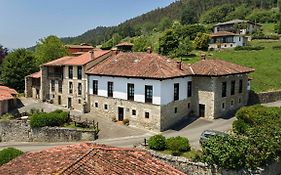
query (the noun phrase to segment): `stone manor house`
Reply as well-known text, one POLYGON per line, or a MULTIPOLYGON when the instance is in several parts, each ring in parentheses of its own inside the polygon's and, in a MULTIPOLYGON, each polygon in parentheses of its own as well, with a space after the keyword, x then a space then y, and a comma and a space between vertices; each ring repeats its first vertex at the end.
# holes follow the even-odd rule
POLYGON ((185 64, 151 52, 149 51, 145 53, 123 52, 117 50, 105 51, 98 49, 94 49, 79 56, 68 56, 52 61, 41 66, 41 71, 26 77, 25 91, 26 97, 36 98, 79 111, 88 112, 111 119, 112 118, 121 121, 125 119, 129 119, 131 125, 157 131, 163 131, 170 128, 187 117, 193 116, 204 117, 210 119, 222 117, 234 111, 247 104, 249 89, 249 84, 248 73, 253 72, 253 69, 217 59, 207 59, 204 57, 198 62, 194 64, 185 64))

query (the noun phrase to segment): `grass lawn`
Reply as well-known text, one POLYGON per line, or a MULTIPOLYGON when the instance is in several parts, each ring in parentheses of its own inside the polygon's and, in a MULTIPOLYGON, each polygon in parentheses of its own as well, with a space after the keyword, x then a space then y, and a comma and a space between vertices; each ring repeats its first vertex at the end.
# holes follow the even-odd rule
POLYGON ((271 35, 276 34, 274 30, 275 26, 275 24, 273 23, 264 23, 266 24, 262 24, 262 29, 265 35, 271 35))
MULTIPOLYGON (((232 49, 227 50, 219 51, 208 52, 207 54, 209 58, 216 58, 221 59, 256 69, 256 71, 250 74, 250 77, 253 78, 251 86, 252 90, 259 92, 263 92, 277 90, 281 90, 281 50, 276 50, 272 49, 272 46, 281 46, 281 41, 259 40, 255 40, 249 43, 254 46, 264 46, 265 48, 264 50, 256 51, 236 51, 232 49)), ((200 52, 194 52, 195 56, 183 58, 183 61, 187 63, 193 63, 199 60, 200 52)))

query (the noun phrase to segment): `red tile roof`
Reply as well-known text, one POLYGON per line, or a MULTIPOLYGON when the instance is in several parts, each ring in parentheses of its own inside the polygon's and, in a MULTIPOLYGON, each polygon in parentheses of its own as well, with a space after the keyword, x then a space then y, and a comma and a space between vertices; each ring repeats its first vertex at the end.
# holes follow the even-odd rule
POLYGON ((214 33, 210 35, 210 37, 214 37, 227 36, 234 36, 238 34, 236 34, 231 32, 225 31, 219 31, 221 32, 214 33))
POLYGON ((96 174, 108 174, 112 175, 116 174, 130 174, 151 175, 155 174, 164 175, 183 175, 185 174, 175 169, 169 165, 155 158, 145 151, 137 149, 119 148, 115 148, 103 145, 99 145, 87 143, 65 146, 61 146, 44 150, 39 152, 27 153, 0 167, 0 174, 4 175, 47 174, 68 174, 66 175, 75 174, 87 175, 96 174))
POLYGON ((65 45, 65 47, 75 49, 94 49, 94 47, 89 45, 85 45, 81 44, 83 45, 65 45))
POLYGON ((36 72, 27 76, 27 77, 36 78, 41 78, 42 76, 42 71, 41 70, 38 72, 36 72))
POLYGON ((16 98, 15 97, 16 94, 17 96, 17 94, 16 90, 13 89, 5 86, 1 86, 0 84, 0 101, 8 100, 16 98))
POLYGON ((121 43, 120 43, 116 45, 117 47, 122 46, 133 46, 135 45, 129 42, 123 42, 121 43))
POLYGON ((88 74, 99 75, 117 76, 126 77, 150 78, 153 79, 163 79, 175 77, 180 77, 192 74, 187 64, 182 64, 182 68, 180 70, 180 63, 163 56, 157 54, 151 53, 124 53, 122 52, 118 54, 109 58, 103 62, 92 68, 87 72, 88 74))
MULTIPOLYGON (((93 60, 91 52, 87 52, 79 56, 66 56, 52 61, 45 64, 43 65, 46 66, 54 66, 71 65, 84 65, 88 63, 93 60)), ((105 50, 96 49, 93 51, 94 55, 94 59, 98 58, 110 52, 111 51, 105 50)))
POLYGON ((205 59, 207 60, 202 60, 193 64, 190 66, 194 75, 211 76, 221 76, 235 74, 249 73, 255 71, 254 69, 243 66, 225 61, 224 60, 214 59, 205 59))

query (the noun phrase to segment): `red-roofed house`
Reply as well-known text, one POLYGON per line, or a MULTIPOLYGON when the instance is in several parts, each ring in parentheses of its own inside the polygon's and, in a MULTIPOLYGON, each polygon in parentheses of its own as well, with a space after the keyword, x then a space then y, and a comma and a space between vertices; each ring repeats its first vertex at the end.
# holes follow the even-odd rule
POLYGON ((103 145, 99 145, 88 143, 82 143, 74 145, 61 146, 44 150, 39 152, 26 153, 4 165, 0 166, 0 175, 9 175, 46 174, 69 175, 112 175, 125 174, 152 175, 184 175, 184 173, 157 159, 145 150, 125 148, 116 148, 103 145))
POLYGON ((151 53, 134 53, 122 52, 109 58, 87 71, 89 79, 89 97, 91 105, 91 112, 110 118, 115 118, 120 121, 125 119, 129 119, 131 125, 157 131, 163 131, 170 128, 192 114, 203 117, 212 119, 227 115, 247 103, 248 97, 247 85, 248 81, 247 74, 255 70, 249 68, 223 61, 217 60, 202 60, 192 65, 177 62, 166 57, 151 53))
POLYGON ((15 90, 5 86, 1 86, 0 84, 0 116, 10 111, 15 106, 16 102, 16 98, 17 92, 15 90))
POLYGON ((111 55, 111 52, 98 49, 95 49, 78 56, 66 56, 49 62, 42 65, 40 72, 35 73, 30 75, 26 77, 26 87, 25 92, 27 97, 38 98, 44 101, 48 101, 55 104, 82 111, 88 111, 88 89, 87 85, 88 79, 85 73, 86 70, 102 61, 111 55))
POLYGON ((81 43, 80 45, 65 45, 65 46, 72 55, 80 55, 86 52, 88 52, 94 49, 94 47, 85 43, 81 43))

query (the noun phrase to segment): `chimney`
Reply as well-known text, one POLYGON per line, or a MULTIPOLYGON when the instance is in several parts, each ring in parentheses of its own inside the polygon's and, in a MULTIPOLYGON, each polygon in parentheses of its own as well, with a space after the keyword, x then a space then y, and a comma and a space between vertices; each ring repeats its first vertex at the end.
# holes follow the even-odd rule
POLYGON ((181 61, 177 62, 178 67, 180 70, 184 70, 182 68, 182 58, 181 61))
POLYGON ((152 48, 150 47, 147 48, 147 53, 151 54, 152 52, 152 48))
POLYGON ((118 53, 118 49, 116 47, 111 49, 112 55, 112 56, 116 56, 118 53))
POLYGON ((202 53, 201 56, 201 60, 206 60, 206 54, 202 53))
POLYGON ((92 55, 91 56, 92 61, 94 58, 94 50, 95 49, 91 50, 88 52, 92 55))

